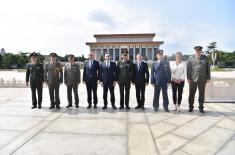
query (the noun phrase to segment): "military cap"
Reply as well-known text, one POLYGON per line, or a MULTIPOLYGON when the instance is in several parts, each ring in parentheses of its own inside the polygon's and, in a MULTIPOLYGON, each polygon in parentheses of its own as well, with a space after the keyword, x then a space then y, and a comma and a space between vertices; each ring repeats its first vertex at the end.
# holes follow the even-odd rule
POLYGON ((128 54, 128 52, 129 51, 125 50, 120 53, 122 54, 128 54))
POLYGON ((155 54, 159 54, 158 53, 162 55, 163 54, 163 50, 159 50, 161 49, 157 50, 156 49, 155 54))
POLYGON ((39 55, 35 52, 34 52, 30 54, 30 57, 35 56, 33 57, 37 57, 39 55))
POLYGON ((201 46, 195 46, 194 49, 197 50, 202 50, 204 48, 201 46))
POLYGON ((55 53, 50 53, 50 57, 57 57, 57 54, 55 53))
POLYGON ((68 58, 72 58, 76 57, 72 54, 68 55, 68 58))

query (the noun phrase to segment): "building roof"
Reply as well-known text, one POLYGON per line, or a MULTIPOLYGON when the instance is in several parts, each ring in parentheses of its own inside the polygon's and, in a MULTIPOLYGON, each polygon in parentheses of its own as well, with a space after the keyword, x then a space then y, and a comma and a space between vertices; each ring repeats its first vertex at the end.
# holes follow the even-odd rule
POLYGON ((154 33, 143 33, 139 34, 95 34, 94 37, 97 38, 101 38, 99 37, 106 38, 106 37, 109 38, 124 37, 129 37, 127 38, 132 37, 155 37, 156 34, 154 33))
POLYGON ((151 42, 86 42, 86 45, 140 45, 144 44, 149 45, 154 45, 152 44, 156 45, 160 45, 164 43, 163 41, 155 41, 151 42))

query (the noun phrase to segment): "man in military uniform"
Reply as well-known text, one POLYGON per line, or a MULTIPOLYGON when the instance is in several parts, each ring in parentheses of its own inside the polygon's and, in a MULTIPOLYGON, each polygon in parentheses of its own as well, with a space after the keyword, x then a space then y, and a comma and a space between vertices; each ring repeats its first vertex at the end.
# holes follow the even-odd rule
POLYGON ((78 88, 78 86, 80 82, 80 68, 79 64, 74 62, 74 54, 73 56, 72 54, 68 56, 68 59, 69 63, 65 64, 64 75, 64 82, 67 87, 67 92, 68 106, 65 107, 67 108, 72 107, 72 89, 73 89, 75 101, 75 104, 76 108, 79 108, 78 88))
POLYGON ((137 54, 136 58, 137 60, 137 61, 134 66, 134 80, 136 91, 137 106, 134 108, 137 109, 142 108, 140 109, 144 110, 145 94, 145 88, 149 83, 149 75, 148 64, 146 62, 142 61, 142 57, 141 54, 137 54))
POLYGON ((42 96, 43 86, 43 65, 39 63, 37 63, 37 53, 34 52, 30 54, 30 62, 31 63, 27 64, 26 79, 26 83, 27 87, 29 84, 29 80, 30 80, 30 84, 32 95, 32 109, 37 108, 37 104, 38 106, 38 108, 41 109, 42 96), (36 90, 38 95, 38 101, 36 95, 36 94, 36 90))
POLYGON ((129 104, 129 94, 132 81, 133 83, 134 77, 133 73, 134 67, 133 62, 129 60, 128 59, 128 51, 122 51, 122 60, 117 63, 117 81, 119 85, 120 91, 120 108, 118 109, 123 109, 124 107, 124 88, 125 90, 125 105, 127 110, 129 110, 130 109, 129 104))
POLYGON ((163 50, 158 50, 157 52, 156 50, 156 55, 157 61, 156 61, 152 64, 151 75, 151 83, 154 87, 154 92, 153 107, 155 112, 157 112, 159 107, 159 98, 160 92, 162 89, 163 99, 163 107, 166 112, 169 112, 168 105, 169 103, 167 90, 168 88, 168 84, 172 83, 171 82, 171 73, 169 61, 168 61, 165 59, 163 59, 163 50))
POLYGON ((201 46, 198 46, 194 47, 195 51, 195 55, 190 57, 189 58, 187 64, 187 77, 189 85, 189 100, 188 98, 189 104, 189 112, 192 112, 194 107, 194 102, 195 94, 198 87, 199 93, 199 99, 198 97, 199 105, 199 109, 201 113, 204 113, 204 108, 203 103, 204 105, 205 91, 205 87, 207 82, 209 82, 210 78, 210 66, 209 61, 207 56, 203 55, 202 54, 202 48, 201 46))
POLYGON ((103 109, 107 109, 107 105, 108 103, 107 99, 107 95, 108 89, 110 92, 110 96, 111 104, 113 109, 117 109, 115 105, 115 101, 114 88, 116 84, 116 68, 116 63, 111 61, 110 58, 110 54, 105 54, 105 60, 104 62, 100 64, 100 76, 101 85, 103 88, 103 95, 104 105, 103 109))
POLYGON ((97 106, 98 99, 97 96, 97 89, 99 81, 100 75, 100 66, 98 61, 94 60, 94 54, 95 53, 91 52, 89 54, 89 60, 84 63, 83 78, 83 83, 87 84, 86 85, 87 91, 87 95, 88 109, 92 107, 92 91, 93 93, 93 99, 94 107, 96 110, 97 106))
POLYGON ((63 82, 63 71, 62 66, 57 60, 57 54, 55 53, 50 53, 50 62, 45 64, 44 71, 44 82, 48 85, 50 98, 51 104, 52 105, 48 108, 50 109, 56 108, 60 109, 60 105, 59 90, 60 84, 64 83, 63 82))

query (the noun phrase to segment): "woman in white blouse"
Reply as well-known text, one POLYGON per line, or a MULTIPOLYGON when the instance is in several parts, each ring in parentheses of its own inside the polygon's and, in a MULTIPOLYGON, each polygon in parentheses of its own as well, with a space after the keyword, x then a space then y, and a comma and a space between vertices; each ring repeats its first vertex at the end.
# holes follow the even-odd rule
POLYGON ((182 110, 180 108, 182 97, 183 90, 184 86, 184 84, 186 73, 186 66, 184 62, 182 62, 182 53, 180 52, 176 52, 176 61, 172 63, 171 68, 171 70, 172 82, 171 82, 173 94, 173 100, 175 107, 176 108, 172 111, 180 110, 178 111, 182 110))

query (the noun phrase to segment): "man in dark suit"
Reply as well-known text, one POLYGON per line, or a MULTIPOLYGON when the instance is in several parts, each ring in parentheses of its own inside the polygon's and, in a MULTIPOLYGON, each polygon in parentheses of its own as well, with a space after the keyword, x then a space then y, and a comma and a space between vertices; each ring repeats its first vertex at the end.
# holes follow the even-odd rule
POLYGON ((91 108, 92 106, 92 91, 93 93, 93 98, 94 108, 97 108, 97 101, 98 103, 97 94, 97 87, 99 82, 100 72, 100 66, 98 61, 94 60, 94 54, 95 53, 91 52, 89 54, 89 60, 84 63, 83 78, 83 83, 87 84, 86 85, 88 98, 87 97, 88 107, 86 108, 91 108))
POLYGON ((146 64, 143 60, 142 62, 142 58, 141 54, 137 54, 136 58, 137 60, 137 61, 134 66, 134 80, 136 91, 136 96, 138 105, 134 108, 137 109, 142 108, 144 111, 145 94, 145 86, 148 85, 149 81, 149 72, 147 62, 146 64))
POLYGON ((38 108, 41 109, 42 96, 43 84, 43 65, 39 63, 37 63, 37 53, 34 52, 30 54, 30 62, 31 63, 27 64, 26 79, 26 83, 27 87, 29 85, 28 83, 30 80, 30 84, 32 95, 32 109, 37 108, 37 104, 38 104, 38 108), (36 90, 38 95, 38 101, 37 99, 36 94, 36 90))
POLYGON ((103 86, 103 95, 104 105, 103 109, 106 109, 107 107, 107 96, 108 88, 110 92, 110 96, 111 104, 113 109, 117 109, 115 105, 114 86, 115 88, 116 82, 116 66, 115 62, 110 61, 110 56, 109 54, 105 54, 105 60, 100 66, 100 72, 101 78, 100 76, 101 86, 103 86))
POLYGON ((124 109, 124 89, 125 91, 125 101, 126 109, 129 110, 130 110, 129 103, 129 95, 130 91, 131 83, 133 84, 133 71, 134 67, 133 66, 133 62, 128 59, 128 51, 122 51, 122 61, 119 61, 117 65, 117 80, 119 85, 120 91, 120 108, 118 109, 124 109))

